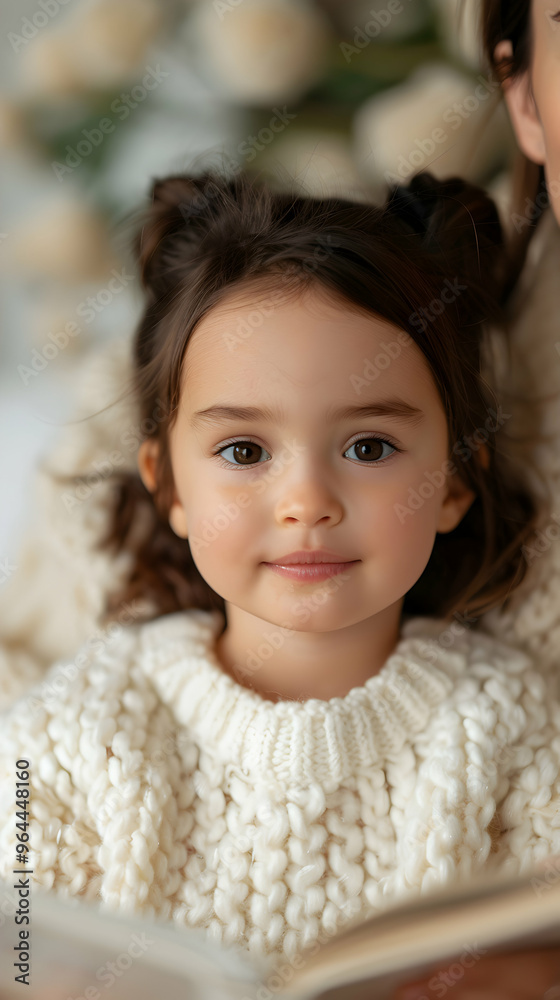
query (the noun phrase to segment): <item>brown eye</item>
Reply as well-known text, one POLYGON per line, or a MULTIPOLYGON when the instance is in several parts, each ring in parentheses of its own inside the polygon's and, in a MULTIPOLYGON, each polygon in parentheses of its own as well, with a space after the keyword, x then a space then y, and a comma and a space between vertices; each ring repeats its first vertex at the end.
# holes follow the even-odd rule
POLYGON ((262 452, 263 449, 258 445, 250 443, 240 443, 232 446, 234 457, 242 464, 257 464, 250 460, 255 457, 255 452, 262 452))
POLYGON ((259 453, 269 454, 261 446, 254 442, 241 440, 242 441, 232 442, 228 445, 224 446, 216 452, 217 456, 228 451, 232 451, 232 459, 223 460, 221 464, 228 466, 246 467, 261 464, 259 460, 259 453))
POLYGON ((383 446, 388 445, 395 452, 399 450, 387 440, 373 437, 356 440, 350 447, 348 451, 355 449, 355 453, 363 464, 367 463, 374 464, 380 464, 391 455, 383 455, 383 446))

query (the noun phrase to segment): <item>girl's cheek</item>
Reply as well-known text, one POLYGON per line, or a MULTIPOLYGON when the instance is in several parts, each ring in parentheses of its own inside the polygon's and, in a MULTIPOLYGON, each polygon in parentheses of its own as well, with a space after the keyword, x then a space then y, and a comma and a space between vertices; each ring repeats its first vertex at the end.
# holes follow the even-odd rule
POLYGON ((384 519, 384 526, 387 536, 395 547, 408 551, 411 560, 415 557, 421 561, 429 557, 435 541, 439 513, 445 496, 443 489, 429 483, 418 475, 412 486, 408 483, 405 489, 398 490, 393 496, 387 510, 387 515, 384 519))

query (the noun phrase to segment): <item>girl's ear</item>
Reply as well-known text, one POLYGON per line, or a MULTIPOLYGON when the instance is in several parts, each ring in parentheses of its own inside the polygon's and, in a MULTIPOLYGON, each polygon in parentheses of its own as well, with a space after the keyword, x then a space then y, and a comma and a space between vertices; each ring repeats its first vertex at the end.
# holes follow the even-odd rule
POLYGON ((447 533, 452 531, 461 521, 476 498, 476 493, 470 489, 456 473, 448 479, 448 492, 440 511, 436 530, 440 533, 447 533))
MULTIPOLYGON (((476 498, 476 493, 465 484, 457 473, 448 478, 448 494, 441 509, 437 527, 437 531, 441 533, 447 533, 453 530, 461 521, 476 498)), ((476 453, 475 458, 485 470, 489 468, 490 462, 490 454, 486 444, 481 443, 476 453)))
MULTIPOLYGON (((531 88, 530 70, 527 70, 513 79, 506 79, 502 84, 505 99, 519 147, 532 162, 543 165, 546 161, 546 149, 543 130, 531 88)), ((504 59, 511 59, 513 52, 511 40, 504 40, 499 42, 494 51, 494 56, 497 64, 504 59)))
POLYGON ((188 532, 185 511, 176 493, 174 491, 174 498, 169 513, 169 523, 175 533, 180 537, 186 539, 188 536, 188 532))
POLYGON ((158 451, 158 445, 156 440, 147 438, 141 444, 138 453, 137 461, 140 476, 144 485, 149 492, 153 492, 157 484, 156 474, 158 451))
MULTIPOLYGON (((145 439, 140 446, 137 459, 140 476, 145 486, 150 492, 154 492, 157 484, 157 476, 158 442, 154 439, 145 439)), ((179 537, 187 538, 188 534, 184 509, 174 488, 174 497, 169 513, 169 523, 173 530, 179 537)))

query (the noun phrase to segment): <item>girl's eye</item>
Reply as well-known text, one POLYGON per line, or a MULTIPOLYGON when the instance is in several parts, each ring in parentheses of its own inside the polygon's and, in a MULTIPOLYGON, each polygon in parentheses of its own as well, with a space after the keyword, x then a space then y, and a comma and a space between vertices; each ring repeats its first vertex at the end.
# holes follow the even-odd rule
MULTIPOLYGON (((238 440, 223 446, 212 454, 219 455, 228 450, 233 449, 234 458, 241 460, 237 467, 249 466, 263 463, 249 461, 251 458, 251 453, 255 454, 255 450, 263 452, 266 451, 260 445, 248 440, 238 440)), ((227 468, 234 466, 238 463, 233 463, 228 460, 220 460, 219 464, 227 468)))
POLYGON ((378 437, 369 437, 358 439, 349 447, 348 452, 353 448, 357 448, 357 454, 371 464, 381 464, 391 457, 391 454, 383 456, 383 446, 386 445, 393 449, 393 453, 402 451, 389 441, 378 437))
MULTIPOLYGON (((393 449, 394 453, 402 450, 388 440, 373 436, 358 439, 352 443, 345 453, 345 455, 353 448, 357 449, 357 453, 360 457, 359 464, 370 464, 381 465, 393 455, 383 455, 383 446, 386 445, 393 449)), ((254 466, 263 463, 251 460, 256 450, 268 454, 264 448, 256 443, 245 439, 241 439, 222 446, 213 453, 217 456, 232 448, 234 461, 226 460, 219 460, 219 464, 227 468, 238 468, 254 466)))

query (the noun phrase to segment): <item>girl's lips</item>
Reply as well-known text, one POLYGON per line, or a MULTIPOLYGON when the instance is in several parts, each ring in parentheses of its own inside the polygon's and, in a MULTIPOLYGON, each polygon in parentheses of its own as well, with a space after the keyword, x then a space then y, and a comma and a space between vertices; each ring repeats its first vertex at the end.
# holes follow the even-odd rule
POLYGON ((342 573, 352 566, 357 564, 360 560, 356 560, 351 562, 295 564, 288 566, 279 564, 265 563, 265 565, 278 574, 293 580, 297 580, 301 582, 311 582, 326 579, 336 574, 342 573))

